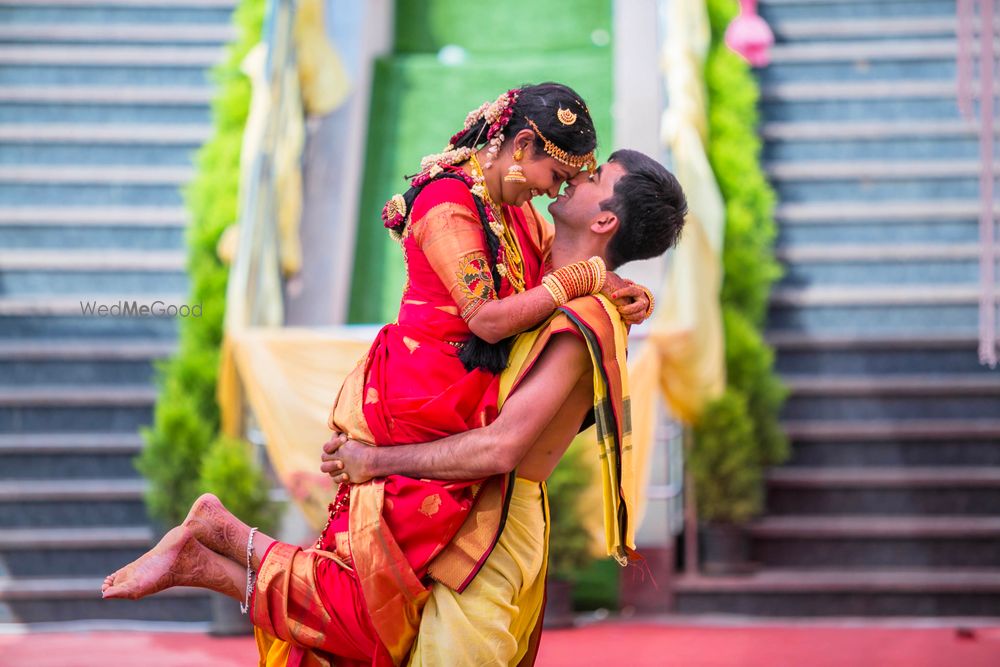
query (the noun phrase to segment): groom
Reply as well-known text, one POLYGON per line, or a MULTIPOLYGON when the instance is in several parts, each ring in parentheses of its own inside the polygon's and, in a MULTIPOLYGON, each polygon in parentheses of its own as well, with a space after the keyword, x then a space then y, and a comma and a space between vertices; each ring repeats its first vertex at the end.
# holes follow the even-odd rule
MULTIPOLYGON (((630 450, 624 357, 625 331, 615 311, 591 295, 569 303, 545 325, 519 336, 501 384, 502 411, 493 424, 426 444, 373 447, 336 436, 326 445, 321 468, 337 481, 357 483, 394 474, 420 478, 471 479, 517 471, 506 503, 499 493, 480 492, 472 514, 450 548, 430 565, 430 575, 437 580, 423 613, 418 637, 411 654, 411 665, 515 664, 533 661, 543 602, 547 537, 543 482, 550 474, 583 423, 591 416, 596 420, 604 465, 605 516, 610 518, 608 552, 623 561, 632 547, 630 450)), ((631 260, 660 254, 677 240, 686 206, 677 181, 658 163, 635 151, 618 151, 595 174, 580 173, 549 208, 558 229, 551 254, 554 266, 592 255, 602 255, 611 269, 631 260)), ((494 487, 502 484, 504 477, 492 477, 494 487)))
MULTIPOLYGON (((479 624, 467 606, 478 600, 483 603, 481 632, 514 640, 499 647, 469 647, 506 662, 534 655, 526 644, 540 612, 544 576, 545 519, 541 481, 545 479, 589 413, 593 413, 608 462, 605 495, 610 512, 609 549, 624 561, 631 545, 628 425, 624 378, 625 329, 616 311, 598 296, 568 303, 555 318, 536 330, 519 336, 501 383, 501 401, 507 401, 494 425, 440 441, 431 447, 416 445, 374 449, 350 442, 324 464, 325 470, 356 480, 390 471, 449 479, 494 477, 482 486, 468 522, 430 567, 430 575, 440 583, 431 589, 427 620, 413 655, 414 663, 455 664, 467 662, 453 650, 443 655, 445 633, 459 626, 460 616, 479 624), (504 586, 524 602, 521 615, 496 613, 504 586), (521 582, 514 582, 516 570, 525 573, 521 582), (517 478, 502 475, 517 467, 517 478), (403 459, 381 459, 383 453, 403 459), (364 452, 351 460, 351 451, 364 452)), ((139 598, 175 585, 195 586, 218 591, 243 602, 252 590, 253 619, 296 651, 306 664, 329 664, 334 656, 314 649, 336 636, 336 663, 372 662, 372 642, 386 654, 369 607, 350 568, 339 568, 339 578, 324 578, 323 604, 317 606, 313 572, 273 572, 265 555, 270 547, 287 548, 243 524, 209 494, 197 500, 184 523, 168 533, 153 550, 107 579, 104 596, 139 598), (288 613, 269 608, 273 595, 285 598, 288 613), (260 577, 252 583, 246 575, 247 562, 260 577)), ((675 242, 683 223, 685 201, 676 180, 654 160, 633 151, 619 151, 593 175, 580 174, 550 207, 559 228, 552 249, 553 266, 600 254, 611 268, 631 260, 659 255, 675 242)), ((414 604, 398 624, 418 624, 420 607, 414 604)))

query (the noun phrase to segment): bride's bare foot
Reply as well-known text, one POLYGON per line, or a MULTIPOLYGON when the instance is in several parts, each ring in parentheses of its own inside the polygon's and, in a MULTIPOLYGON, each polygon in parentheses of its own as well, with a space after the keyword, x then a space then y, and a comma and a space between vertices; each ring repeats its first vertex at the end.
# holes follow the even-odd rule
POLYGON ((107 577, 102 587, 102 597, 107 598, 117 598, 138 599, 176 585, 183 585, 185 568, 190 566, 192 559, 197 557, 197 551, 201 548, 192 532, 183 526, 179 526, 168 532, 154 548, 136 560, 107 577))

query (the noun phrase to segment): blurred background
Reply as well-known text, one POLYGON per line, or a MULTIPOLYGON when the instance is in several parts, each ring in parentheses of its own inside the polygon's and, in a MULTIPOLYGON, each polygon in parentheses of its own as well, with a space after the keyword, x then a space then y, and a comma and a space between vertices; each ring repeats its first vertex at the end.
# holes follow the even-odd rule
POLYGON ((395 318, 405 274, 401 253, 381 224, 381 207, 461 126, 468 111, 519 85, 557 80, 585 98, 599 134, 598 161, 620 148, 643 150, 677 173, 691 204, 685 235, 674 252, 622 270, 657 294, 657 315, 631 332, 633 436, 642 483, 638 545, 643 565, 623 570, 601 553, 600 499, 591 436, 581 435, 552 479, 554 559, 541 664, 589 664, 621 657, 623 637, 636 647, 635 665, 983 665, 1000 663, 1000 404, 995 176, 998 24, 996 0, 512 0, 490 3, 459 0, 0 0, 0 664, 44 664, 38 637, 77 656, 51 664, 90 664, 82 654, 98 644, 125 647, 111 662, 154 653, 170 665, 255 658, 234 603, 182 588, 138 602, 101 601, 101 578, 150 548, 204 490, 214 491, 240 516, 294 542, 311 543, 317 527, 308 505, 326 507, 322 489, 290 451, 319 450, 338 386, 380 325, 395 318), (220 644, 193 638, 181 658, 159 632, 209 633, 238 635, 220 644), (282 365, 293 349, 324 374, 316 384, 282 365))

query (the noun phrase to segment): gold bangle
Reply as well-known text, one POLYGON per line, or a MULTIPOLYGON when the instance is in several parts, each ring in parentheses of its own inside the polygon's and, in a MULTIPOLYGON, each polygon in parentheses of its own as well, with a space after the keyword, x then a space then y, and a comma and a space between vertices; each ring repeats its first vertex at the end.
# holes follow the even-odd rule
POLYGON ((545 276, 542 280, 542 284, 549 292, 555 303, 556 307, 562 306, 568 301, 567 296, 559 279, 553 274, 545 276))
POLYGON ((548 275, 542 281, 542 285, 549 293, 553 300, 556 307, 562 305, 554 289, 550 284, 551 281, 548 280, 548 275))
POLYGON ((597 273, 596 278, 596 284, 590 294, 599 293, 606 283, 607 273, 607 269, 604 260, 599 255, 589 258, 588 263, 595 268, 597 273))
POLYGON ((652 315, 654 311, 655 303, 655 298, 649 289, 643 286, 640 286, 647 297, 649 301, 649 304, 644 315, 644 319, 649 319, 652 315))

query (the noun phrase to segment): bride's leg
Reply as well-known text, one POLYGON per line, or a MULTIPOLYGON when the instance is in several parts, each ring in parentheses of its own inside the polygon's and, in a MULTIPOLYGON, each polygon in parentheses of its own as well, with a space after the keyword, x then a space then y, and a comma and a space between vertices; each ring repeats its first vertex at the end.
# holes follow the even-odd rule
POLYGON ((103 598, 116 598, 138 599, 174 586, 192 586, 216 591, 240 601, 245 598, 245 567, 203 546, 192 532, 183 525, 170 530, 153 549, 107 578, 102 589, 103 598))
MULTIPOLYGON (((202 495, 195 501, 182 525, 191 531, 197 538, 200 543, 215 552, 245 566, 247 545, 250 531, 250 527, 228 511, 216 496, 207 493, 202 495)), ((259 569, 260 561, 273 539, 257 531, 254 536, 254 551, 251 563, 254 570, 259 569)))

